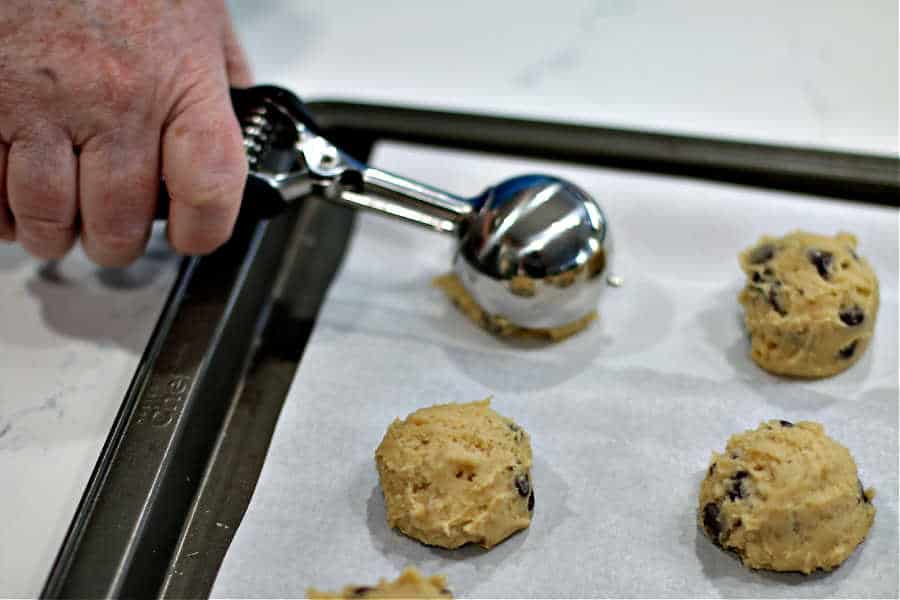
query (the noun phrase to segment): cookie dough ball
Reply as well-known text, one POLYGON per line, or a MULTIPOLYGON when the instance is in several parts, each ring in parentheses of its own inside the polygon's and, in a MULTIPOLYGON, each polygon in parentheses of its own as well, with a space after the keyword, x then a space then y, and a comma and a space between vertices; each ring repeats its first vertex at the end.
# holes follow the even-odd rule
POLYGON ((395 420, 390 426, 376 452, 376 462, 390 526, 426 544, 453 549, 468 543, 477 543, 488 549, 516 532, 529 526, 534 505, 534 494, 531 481, 532 452, 528 434, 514 422, 490 409, 489 400, 471 403, 438 405, 416 411, 403 420, 395 420))
POLYGON ((738 299, 745 309, 745 324, 751 336, 751 356, 760 367, 773 373, 801 377, 825 377, 841 372, 856 362, 867 348, 873 333, 879 302, 878 281, 870 265, 856 253, 857 238, 847 232, 831 237, 797 231, 780 238, 764 237, 754 246, 741 253, 739 261, 749 280, 738 299))
POLYGON ((315 588, 310 588, 307 592, 308 599, 392 598, 401 599, 418 598, 431 598, 452 599, 451 591, 446 588, 445 578, 441 576, 433 576, 426 579, 414 568, 408 566, 397 580, 392 582, 382 579, 376 586, 359 586, 353 585, 347 586, 339 593, 318 592, 315 588))
POLYGON ((865 491, 858 477, 856 464, 847 449, 827 436, 822 426, 812 422, 768 421, 756 429, 732 436, 723 454, 714 454, 700 490, 698 519, 701 527, 714 543, 737 554, 745 565, 752 568, 809 573, 817 569, 831 570, 840 565, 864 539, 874 519, 873 490, 865 491))
MULTIPOLYGON (((442 290, 454 305, 465 315, 476 324, 491 333, 500 337, 539 338, 553 342, 561 341, 583 330, 598 317, 595 311, 561 327, 537 329, 521 327, 512 323, 500 315, 493 315, 483 310, 469 293, 455 273, 449 273, 433 279, 433 285, 442 290)), ((523 277, 513 279, 510 283, 511 290, 518 295, 525 296, 534 295, 534 281, 523 277)), ((559 275, 553 285, 564 287, 574 282, 574 274, 559 275), (567 284, 564 277, 572 277, 567 284)))

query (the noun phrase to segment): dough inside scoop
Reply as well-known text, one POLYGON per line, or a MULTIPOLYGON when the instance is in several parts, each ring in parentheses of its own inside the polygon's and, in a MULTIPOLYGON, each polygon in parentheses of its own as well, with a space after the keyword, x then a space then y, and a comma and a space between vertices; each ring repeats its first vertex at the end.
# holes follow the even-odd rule
POLYGON ((433 285, 442 290, 454 305, 465 315, 480 327, 493 334, 501 337, 538 338, 553 342, 561 341, 587 328, 597 317, 597 312, 593 311, 575 321, 559 327, 535 329, 521 327, 510 322, 501 316, 489 314, 479 306, 466 289, 456 274, 451 272, 433 279, 433 285))

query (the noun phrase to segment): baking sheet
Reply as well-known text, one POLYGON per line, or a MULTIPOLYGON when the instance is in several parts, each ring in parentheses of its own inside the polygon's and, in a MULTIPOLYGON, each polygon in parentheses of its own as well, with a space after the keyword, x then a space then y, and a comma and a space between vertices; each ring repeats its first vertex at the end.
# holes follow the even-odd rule
POLYGON ((345 264, 330 291, 284 407, 255 493, 212 589, 215 597, 288 597, 302 595, 308 585, 328 589, 395 576, 407 564, 446 575, 456 597, 890 597, 898 594, 898 366, 897 279, 898 217, 897 211, 726 185, 389 144, 379 146, 372 163, 460 192, 473 192, 504 177, 530 171, 545 171, 568 177, 595 195, 607 211, 616 245, 612 271, 626 279, 623 288, 608 288, 601 301, 599 321, 584 333, 552 347, 493 339, 464 319, 428 282, 451 264, 453 239, 372 215, 361 215, 345 264), (722 449, 729 435, 772 418, 817 420, 855 455, 864 484, 876 487, 877 517, 865 543, 834 573, 808 576, 750 571, 713 545, 698 530, 695 517, 698 487, 712 451, 722 449), (450 551, 424 546, 387 528, 372 455, 391 419, 430 404, 478 399, 492 394, 496 410, 516 420, 530 432, 534 451, 535 516, 530 528, 489 551, 471 547, 450 551), (765 233, 779 234, 795 228, 831 233, 841 229, 853 231, 881 280, 882 303, 873 344, 860 362, 844 374, 822 381, 790 381, 765 374, 750 361, 736 296, 744 282, 735 255, 765 233))

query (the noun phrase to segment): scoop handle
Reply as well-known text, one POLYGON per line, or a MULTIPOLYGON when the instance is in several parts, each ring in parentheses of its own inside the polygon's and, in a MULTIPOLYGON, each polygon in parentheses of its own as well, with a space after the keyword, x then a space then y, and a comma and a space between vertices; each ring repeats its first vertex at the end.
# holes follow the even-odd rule
POLYGON ((355 186, 352 181, 345 182, 336 198, 341 203, 379 213, 445 233, 455 234, 464 220, 474 211, 470 201, 428 185, 369 166, 362 166, 358 170, 347 172, 359 180, 355 186))
MULTIPOLYGON (((231 97, 238 120, 241 124, 250 170, 241 208, 241 217, 254 219, 267 218, 282 213, 290 203, 312 192, 339 203, 377 212, 446 233, 457 233, 460 226, 474 210, 472 202, 428 185, 366 165, 345 153, 320 134, 317 126, 300 99, 287 90, 271 86, 259 86, 243 90, 232 89, 231 97)), ((155 213, 157 219, 167 219, 171 198, 162 180, 155 213)))

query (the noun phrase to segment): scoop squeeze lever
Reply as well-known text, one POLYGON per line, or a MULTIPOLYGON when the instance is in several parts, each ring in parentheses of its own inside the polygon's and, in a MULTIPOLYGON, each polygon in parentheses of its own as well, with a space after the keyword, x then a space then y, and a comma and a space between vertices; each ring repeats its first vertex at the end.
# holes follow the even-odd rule
MULTIPOLYGON (((288 91, 271 85, 232 90, 232 102, 241 127, 250 172, 241 212, 261 219, 279 214, 292 203, 314 193, 341 204, 367 209, 456 236, 459 244, 452 266, 472 298, 490 315, 499 316, 520 327, 532 329, 555 328, 571 323, 595 311, 611 252, 608 222, 600 206, 587 192, 572 183, 553 176, 535 174, 512 177, 468 199, 367 165, 346 154, 323 136, 298 97, 288 91)), ((164 217, 169 199, 163 186, 157 213, 164 217)))

